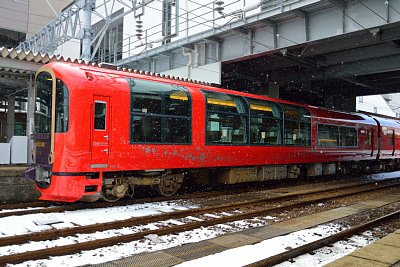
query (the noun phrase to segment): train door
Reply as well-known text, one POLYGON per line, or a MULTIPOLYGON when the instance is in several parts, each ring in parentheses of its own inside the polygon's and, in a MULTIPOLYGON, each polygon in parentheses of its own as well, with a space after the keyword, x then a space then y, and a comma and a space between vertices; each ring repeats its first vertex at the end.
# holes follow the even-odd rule
POLYGON ((389 144, 393 145, 392 146, 392 151, 391 155, 394 156, 395 152, 396 143, 395 136, 395 130, 391 130, 391 134, 389 142, 389 144))
POLYGON ((111 127, 110 122, 110 112, 109 97, 99 96, 94 96, 93 102, 92 115, 92 141, 91 145, 92 151, 91 168, 108 168, 109 152, 109 135, 111 127))
POLYGON ((374 128, 372 128, 367 131, 367 142, 371 147, 371 152, 370 156, 373 157, 375 146, 375 140, 374 136, 375 138, 374 128))

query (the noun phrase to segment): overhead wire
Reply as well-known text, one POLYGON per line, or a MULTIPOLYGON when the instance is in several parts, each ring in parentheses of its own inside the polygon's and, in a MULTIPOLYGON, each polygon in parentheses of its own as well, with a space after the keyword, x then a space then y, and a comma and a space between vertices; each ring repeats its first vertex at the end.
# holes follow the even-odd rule
POLYGON ((400 15, 400 11, 399 11, 395 8, 394 8, 392 4, 391 5, 389 1, 388 4, 389 8, 391 8, 397 13, 400 15))

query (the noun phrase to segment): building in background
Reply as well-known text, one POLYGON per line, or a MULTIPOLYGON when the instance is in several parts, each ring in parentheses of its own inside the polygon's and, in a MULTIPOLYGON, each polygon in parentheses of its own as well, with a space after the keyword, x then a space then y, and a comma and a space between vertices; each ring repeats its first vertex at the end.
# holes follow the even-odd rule
POLYGON ((396 117, 400 118, 400 95, 399 93, 397 94, 390 94, 382 95, 382 96, 388 103, 392 111, 396 113, 396 117))
POLYGON ((366 111, 364 112, 379 114, 392 117, 399 117, 397 113, 392 109, 393 105, 392 96, 395 95, 398 102, 397 103, 399 109, 400 105, 400 95, 398 94, 392 94, 390 95, 380 95, 362 96, 358 96, 356 99, 356 110, 359 111, 366 111), (392 102, 392 105, 388 104, 392 102))

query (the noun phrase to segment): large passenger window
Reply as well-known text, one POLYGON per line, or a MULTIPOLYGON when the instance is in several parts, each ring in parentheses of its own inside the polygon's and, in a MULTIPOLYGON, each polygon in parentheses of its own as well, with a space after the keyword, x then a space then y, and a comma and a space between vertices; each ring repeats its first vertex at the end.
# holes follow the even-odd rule
POLYGON ((275 145, 282 144, 281 133, 282 116, 282 112, 279 106, 272 102, 260 100, 252 99, 247 98, 250 105, 250 142, 253 144, 258 144, 275 145))
POLYGON ((306 108, 284 104, 281 104, 284 116, 284 145, 307 146, 311 146, 311 120, 309 111, 306 108))
POLYGON ((357 132, 356 128, 348 127, 339 127, 340 131, 340 141, 339 145, 343 147, 352 147, 357 146, 357 132))
POLYGON ((352 147, 357 146, 357 129, 352 127, 338 126, 336 125, 318 124, 318 138, 317 142, 318 146, 323 147, 352 147))
POLYGON ((338 126, 332 125, 318 124, 318 140, 317 142, 319 147, 337 147, 339 144, 339 130, 338 126))
POLYGON ((207 114, 207 118, 206 140, 207 144, 248 144, 247 131, 248 109, 245 101, 242 97, 219 93, 206 91, 202 91, 206 98, 207 114))
POLYGON ((131 141, 137 143, 164 143, 179 144, 191 142, 191 103, 189 95, 185 87, 180 86, 136 79, 128 79, 131 87, 131 141))

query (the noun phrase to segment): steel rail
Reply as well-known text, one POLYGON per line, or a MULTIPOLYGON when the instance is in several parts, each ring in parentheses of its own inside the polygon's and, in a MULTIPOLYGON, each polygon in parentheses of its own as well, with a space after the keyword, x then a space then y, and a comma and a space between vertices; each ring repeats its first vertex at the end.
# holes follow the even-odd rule
MULTIPOLYGON (((183 195, 177 195, 166 197, 161 196, 149 197, 144 197, 126 200, 122 200, 117 202, 100 202, 102 201, 95 202, 63 203, 61 205, 57 205, 58 203, 42 201, 28 203, 6 204, 0 205, 0 218, 11 216, 17 216, 40 213, 48 213, 79 210, 82 209, 92 209, 139 204, 148 202, 161 201, 167 201, 172 200, 193 198, 218 196, 224 193, 242 193, 246 192, 259 191, 260 187, 260 183, 256 183, 258 184, 250 186, 242 184, 237 184, 236 186, 225 189, 213 191, 191 193, 183 195), (26 209, 28 210, 10 211, 4 211, 8 209, 26 209), (30 210, 31 207, 45 207, 47 208, 30 210)), ((280 183, 284 186, 293 186, 292 183, 284 181, 280 183)), ((265 187, 265 183, 261 185, 261 186, 261 187, 265 187)), ((400 178, 393 178, 392 180, 400 179, 400 178)), ((305 183, 308 181, 300 181, 305 183)))
POLYGON ((352 227, 338 233, 321 239, 307 244, 273 256, 250 264, 244 266, 249 267, 257 267, 272 266, 283 262, 304 254, 323 247, 345 239, 364 231, 370 229, 370 228, 380 224, 385 221, 392 219, 400 215, 400 210, 388 214, 380 217, 357 226, 352 227))
POLYGON ((4 210, 13 209, 24 209, 38 207, 46 207, 51 205, 51 203, 43 201, 34 201, 36 202, 24 203, 6 204, 4 204, 0 205, 0 211, 4 210))
MULTIPOLYGON (((37 250, 3 256, 0 257, 0 265, 20 263, 29 260, 36 260, 46 258, 50 256, 58 256, 67 255, 80 252, 84 250, 89 250, 107 246, 139 240, 144 238, 145 236, 153 234, 161 235, 174 234, 181 232, 228 222, 261 216, 267 213, 285 210, 303 205, 345 197, 351 195, 388 188, 395 185, 386 185, 376 188, 370 188, 363 190, 358 190, 351 192, 338 194, 335 196, 330 196, 309 200, 301 201, 294 204, 284 205, 277 207, 268 207, 260 210, 218 218, 211 218, 210 220, 198 222, 191 222, 183 225, 167 227, 154 230, 149 230, 131 234, 84 242, 76 244, 65 245, 56 247, 37 250)), ((187 211, 183 212, 180 217, 184 217, 188 215, 195 215, 199 213, 203 214, 212 210, 221 211, 221 207, 210 207, 203 210, 187 211)), ((161 216, 168 216, 165 218, 178 218, 172 212, 161 216)), ((58 231, 59 234, 67 230, 63 229, 58 231)), ((150 220, 152 216, 148 216, 145 220, 150 220)), ((397 187, 400 183, 396 183, 397 187)), ((117 222, 119 226, 121 222, 117 222)), ((240 204, 245 206, 245 203, 240 204)), ((153 216, 153 218, 159 216, 153 216)))
MULTIPOLYGON (((239 188, 234 188, 233 190, 231 189, 219 191, 207 192, 192 193, 187 195, 176 195, 168 197, 157 196, 152 198, 150 197, 141 198, 126 200, 115 202, 89 202, 67 203, 63 203, 57 206, 50 202, 36 202, 30 203, 8 204, 0 205, 0 210, 11 209, 21 209, 25 208, 27 210, 11 211, 4 211, 0 213, 0 218, 11 216, 17 216, 40 213, 52 213, 57 212, 72 211, 84 209, 88 209, 105 208, 110 207, 131 205, 157 201, 157 202, 191 198, 216 196, 220 195, 224 192, 233 192, 239 188), (45 207, 42 209, 27 209, 32 207, 45 207)), ((255 186, 252 188, 243 188, 244 190, 238 192, 248 192, 252 190, 261 190, 255 186)), ((400 179, 400 178, 394 178, 396 179, 400 179)))

